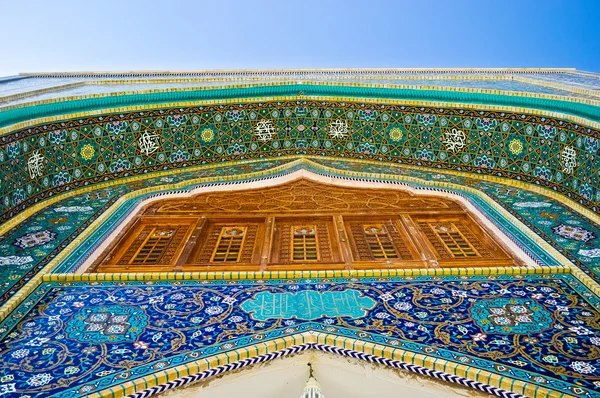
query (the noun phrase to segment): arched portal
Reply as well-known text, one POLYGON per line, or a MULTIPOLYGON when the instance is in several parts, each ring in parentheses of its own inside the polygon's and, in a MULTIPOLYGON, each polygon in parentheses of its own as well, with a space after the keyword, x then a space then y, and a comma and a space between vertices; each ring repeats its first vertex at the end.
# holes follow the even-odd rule
POLYGON ((148 75, 125 74, 140 90, 119 93, 123 81, 81 82, 95 94, 67 98, 64 86, 3 97, 0 113, 0 234, 0 394, 11 396, 112 397, 149 395, 299 351, 321 350, 420 373, 502 396, 594 397, 600 384, 599 324, 600 236, 597 90, 565 84, 575 80, 591 86, 597 77, 573 71, 517 70, 481 71, 407 71, 314 71, 329 81, 311 81, 306 72, 231 72, 235 86, 221 73, 203 73, 164 79, 174 87, 158 91, 148 75), (384 81, 385 85, 349 82, 355 78, 384 81), (497 82, 517 90, 499 89, 497 82))

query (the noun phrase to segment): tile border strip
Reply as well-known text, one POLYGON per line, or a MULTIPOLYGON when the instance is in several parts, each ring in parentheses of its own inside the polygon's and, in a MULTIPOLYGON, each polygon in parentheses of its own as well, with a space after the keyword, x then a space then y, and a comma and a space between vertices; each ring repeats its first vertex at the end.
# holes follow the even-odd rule
MULTIPOLYGON (((33 96, 87 86, 99 86, 129 84, 133 85, 140 84, 197 83, 245 81, 283 80, 286 81, 297 80, 297 77, 289 76, 265 76, 263 77, 232 77, 178 78, 153 78, 149 80, 138 79, 134 80, 93 80, 70 83, 39 89, 0 96, 0 109, 1 104, 33 96)), ((453 75, 449 76, 441 75, 375 75, 355 76, 351 75, 329 76, 318 76, 319 79, 330 79, 341 80, 352 79, 375 80, 435 80, 446 81, 450 80, 483 81, 513 81, 573 93, 595 97, 600 97, 600 90, 595 90, 553 82, 519 76, 505 75, 453 75)), ((46 103, 66 98, 89 98, 95 94, 90 94, 86 96, 62 97, 52 99, 28 102, 29 105, 40 103, 46 103)), ((128 93, 143 93, 138 90, 133 90, 128 93)), ((516 95, 527 91, 515 91, 516 95)), ((424 88, 430 86, 418 85, 418 87, 424 88)), ((491 89, 470 89, 474 90, 493 90, 491 89)), ((508 90, 498 90, 502 92, 511 92, 508 90)), ((458 86, 454 88, 462 92, 458 86)), ((548 95, 559 95, 557 94, 544 94, 548 95)), ((529 93, 536 95, 538 93, 529 93)))
MULTIPOLYGON (((351 84, 340 82, 274 82, 254 85, 248 84, 186 88, 159 89, 96 94, 85 96, 67 97, 22 104, 0 108, 0 115, 5 112, 24 112, 30 114, 27 108, 33 109, 37 106, 50 106, 54 104, 64 109, 64 113, 55 114, 62 111, 51 111, 49 116, 29 116, 24 120, 2 122, 5 126, 0 129, 0 135, 21 129, 55 121, 116 113, 173 107, 187 107, 220 104, 245 103, 262 103, 274 101, 312 100, 316 101, 353 102, 432 107, 437 108, 454 108, 484 110, 528 114, 561 119, 587 127, 600 128, 600 122, 560 110, 560 111, 538 109, 538 105, 533 104, 529 107, 508 105, 498 105, 486 103, 482 100, 466 99, 461 102, 456 98, 438 100, 425 98, 428 91, 451 97, 456 93, 513 98, 521 98, 521 102, 530 100, 553 101, 587 107, 600 107, 600 101, 553 95, 545 97, 536 97, 540 94, 512 92, 499 90, 488 90, 484 92, 478 89, 466 89, 447 87, 394 86, 389 84, 351 84), (188 99, 166 98, 178 93, 207 92, 219 90, 263 90, 263 93, 250 93, 234 95, 217 99, 188 99), (96 104, 95 101, 128 96, 156 96, 156 99, 145 98, 153 103, 133 104, 116 107, 110 104, 96 104), (403 99, 387 98, 368 90, 389 90, 390 97, 393 90, 404 91, 414 91, 414 94, 423 94, 423 98, 415 99, 407 98, 403 99), (301 94, 299 89, 293 96, 283 91, 296 88, 311 87, 316 91, 336 90, 340 93, 325 93, 301 94), (93 110, 73 111, 76 107, 68 102, 93 101, 93 110), (342 89, 368 91, 368 93, 357 92, 355 96, 350 96, 346 93, 342 93, 342 89)), ((486 101, 493 102, 493 98, 489 97, 486 101)))
POLYGON ((251 358, 242 359, 236 362, 214 368, 192 375, 173 380, 161 385, 130 394, 127 398, 144 398, 205 379, 249 366, 310 350, 314 350, 331 353, 406 371, 417 373, 422 375, 436 378, 446 382, 458 384, 498 396, 508 398, 520 398, 525 396, 510 392, 482 383, 448 373, 434 370, 396 360, 384 358, 373 355, 351 350, 334 347, 324 344, 308 343, 287 348, 271 353, 251 358))
MULTIPOLYGON (((104 93, 89 94, 61 97, 22 103, 0 107, 0 111, 71 101, 118 96, 184 92, 193 91, 207 91, 255 87, 288 86, 300 84, 312 86, 363 88, 385 88, 399 90, 441 91, 483 94, 493 94, 514 97, 519 97, 566 101, 600 106, 600 100, 578 97, 573 97, 564 95, 495 89, 426 85, 419 85, 384 83, 369 83, 307 80, 300 82, 293 78, 263 83, 252 83, 213 86, 199 86, 120 91, 104 93)), ((122 81, 118 80, 95 81, 74 83, 1 97, 0 104, 29 96, 78 87, 99 85, 138 84, 192 83, 264 80, 260 78, 229 78, 225 79, 208 79, 204 80, 192 79, 166 79, 162 81, 126 80, 122 81)), ((594 96, 600 95, 600 91, 574 88, 556 83, 541 81, 525 78, 513 79, 503 75, 501 79, 469 79, 473 80, 513 80, 518 82, 594 96)), ((375 76, 368 79, 385 78, 390 77, 375 76)), ((432 80, 455 80, 446 78, 432 80)), ((418 80, 412 77, 405 80, 418 80)), ((428 80, 425 76, 422 80, 428 80)))
POLYGON ((286 356, 310 349, 324 351, 425 375, 476 389, 505 398, 514 398, 527 396, 539 398, 552 398, 565 397, 564 394, 531 383, 527 383, 474 367, 425 355, 350 338, 314 331, 310 331, 267 341, 197 360, 114 386, 110 387, 88 396, 92 398, 118 398, 126 396, 133 398, 144 398, 166 390, 242 367, 286 356))
POLYGON ((571 268, 567 266, 517 267, 438 268, 420 269, 384 269, 362 270, 331 270, 309 271, 234 271, 212 272, 161 272, 139 273, 89 273, 79 274, 71 273, 49 274, 43 275, 42 282, 78 282, 123 281, 158 281, 195 280, 204 281, 227 280, 296 279, 317 278, 360 278, 383 277, 446 276, 514 275, 571 274, 571 268))

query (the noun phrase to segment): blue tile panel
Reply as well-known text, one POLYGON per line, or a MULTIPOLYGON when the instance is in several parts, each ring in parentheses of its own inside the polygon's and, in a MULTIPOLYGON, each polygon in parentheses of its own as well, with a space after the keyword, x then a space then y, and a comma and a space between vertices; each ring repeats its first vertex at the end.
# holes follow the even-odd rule
POLYGON ((27 395, 38 398, 50 396, 77 397, 190 361, 264 341, 309 330, 315 330, 419 353, 472 366, 576 396, 594 397, 600 387, 600 345, 598 299, 567 273, 537 276, 429 277, 201 282, 195 281, 64 283, 44 283, 19 310, 24 316, 0 344, 0 389, 9 397, 27 395), (360 314, 320 314, 320 304, 311 300, 292 300, 286 313, 264 319, 245 304, 265 295, 292 296, 358 294, 360 314))

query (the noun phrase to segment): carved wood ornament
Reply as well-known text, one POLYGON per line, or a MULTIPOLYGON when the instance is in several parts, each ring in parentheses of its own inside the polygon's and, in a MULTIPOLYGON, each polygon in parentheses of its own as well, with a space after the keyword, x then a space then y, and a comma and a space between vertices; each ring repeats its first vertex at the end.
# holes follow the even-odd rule
POLYGON ((516 258, 492 235, 458 203, 447 198, 415 195, 410 192, 386 189, 348 188, 301 179, 278 186, 241 191, 206 193, 183 199, 167 199, 150 204, 139 213, 92 267, 95 272, 213 271, 236 270, 295 270, 507 266, 519 265, 516 258))

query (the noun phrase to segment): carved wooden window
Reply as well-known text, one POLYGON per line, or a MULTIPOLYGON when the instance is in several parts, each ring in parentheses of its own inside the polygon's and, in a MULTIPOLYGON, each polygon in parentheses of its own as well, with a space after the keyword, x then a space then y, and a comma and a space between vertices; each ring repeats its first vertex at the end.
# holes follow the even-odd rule
MULTIPOLYGON (((142 222, 135 228, 134 237, 127 249, 116 255, 117 261, 112 264, 129 265, 162 265, 169 264, 174 261, 177 252, 183 241, 191 225, 175 224, 168 225, 152 223, 145 224, 142 222)), ((111 264, 110 260, 105 263, 111 264)))
POLYGON ((194 264, 206 266, 211 264, 250 264, 255 263, 259 260, 255 256, 255 247, 258 239, 260 242, 260 227, 263 225, 255 219, 250 219, 235 223, 228 220, 214 219, 208 221, 203 228, 203 232, 199 235, 198 240, 192 253, 187 261, 190 266, 194 264))
POLYGON ((363 227, 367 243, 373 257, 378 260, 383 259, 394 259, 398 258, 395 248, 386 228, 383 224, 364 224, 363 227))
POLYGON ((332 245, 331 234, 333 227, 332 223, 329 219, 306 217, 301 217, 296 219, 276 219, 274 241, 269 254, 270 264, 318 263, 329 263, 341 261, 337 245, 332 245))
POLYGON ((517 264, 496 237, 486 232, 485 226, 471 216, 458 204, 446 198, 420 197, 402 191, 338 187, 302 180, 279 186, 235 192, 209 192, 190 198, 161 201, 148 206, 98 259, 94 265, 98 272, 209 271, 235 270, 244 271, 398 268, 411 267, 509 266, 517 264))
POLYGON ((143 243, 139 248, 137 252, 129 262, 129 264, 141 265, 142 264, 158 264, 176 231, 176 228, 155 227, 151 227, 151 230, 143 243))
POLYGON ((350 220, 347 225, 348 230, 351 234, 354 245, 356 260, 361 261, 378 261, 395 259, 402 260, 413 260, 413 256, 410 251, 406 242, 397 228, 394 221, 374 220, 359 220, 358 217, 353 217, 354 220, 350 220))
POLYGON ((478 259, 506 259, 508 258, 504 252, 480 230, 474 222, 463 215, 446 219, 439 217, 418 220, 417 224, 431 245, 433 246, 441 260, 478 259))
POLYGON ((319 261, 319 254, 317 234, 317 229, 315 225, 304 225, 300 226, 292 226, 292 237, 293 235, 292 244, 292 261, 319 261))
POLYGON ((211 262, 238 262, 246 236, 247 227, 233 226, 235 227, 222 227, 217 244, 212 255, 211 262))
POLYGON ((447 223, 441 224, 435 223, 429 225, 449 252, 455 257, 478 257, 479 255, 477 251, 453 223, 447 223))

